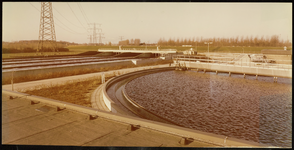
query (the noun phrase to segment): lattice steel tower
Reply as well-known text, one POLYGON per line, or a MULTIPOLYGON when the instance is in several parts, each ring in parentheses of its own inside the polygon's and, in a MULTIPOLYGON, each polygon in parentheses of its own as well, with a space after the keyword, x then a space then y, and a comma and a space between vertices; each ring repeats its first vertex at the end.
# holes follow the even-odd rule
POLYGON ((52 3, 50 2, 41 2, 41 14, 40 21, 39 36, 39 40, 37 52, 40 51, 44 51, 44 48, 45 46, 49 48, 51 47, 51 50, 56 51, 56 37, 54 24, 52 7, 52 3))
MULTIPOLYGON (((96 27, 96 24, 100 26, 101 26, 101 24, 95 23, 89 23, 88 25, 94 24, 92 25, 94 25, 93 28, 88 28, 91 30, 93 30, 92 41, 94 45, 97 45, 97 34, 99 34, 101 33, 98 33, 95 31, 99 30, 97 31, 99 32, 100 29, 101 31, 101 29, 96 27)), ((100 35, 99 42, 101 42, 101 35, 100 35)))

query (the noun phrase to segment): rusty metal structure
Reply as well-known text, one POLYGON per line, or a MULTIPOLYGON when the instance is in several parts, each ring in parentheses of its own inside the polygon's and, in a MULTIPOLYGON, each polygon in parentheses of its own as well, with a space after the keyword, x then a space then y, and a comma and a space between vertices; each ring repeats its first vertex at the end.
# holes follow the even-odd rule
POLYGON ((40 21, 39 36, 39 40, 37 52, 44 51, 45 44, 46 46, 46 47, 50 48, 55 52, 57 47, 56 44, 56 36, 54 23, 53 16, 52 6, 52 2, 41 2, 41 14, 40 21))

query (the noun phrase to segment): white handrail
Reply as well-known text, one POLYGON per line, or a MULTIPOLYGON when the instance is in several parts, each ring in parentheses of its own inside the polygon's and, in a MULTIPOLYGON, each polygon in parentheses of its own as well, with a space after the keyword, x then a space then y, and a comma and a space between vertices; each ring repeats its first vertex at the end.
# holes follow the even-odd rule
MULTIPOLYGON (((275 68, 280 69, 284 69, 284 70, 288 69, 292 69, 292 65, 284 64, 279 64, 265 63, 245 62, 238 62, 236 63, 235 61, 217 60, 202 59, 194 58, 188 58, 184 56, 179 55, 177 56, 173 56, 173 60, 183 61, 198 62, 196 61, 202 62, 200 61, 207 63, 215 63, 219 64, 223 63, 227 65, 228 64, 233 64, 237 66, 248 67, 255 67, 270 68, 274 69, 275 68), (180 58, 183 57, 185 58, 180 58), (252 66, 253 65, 255 66, 252 66)), ((283 61, 287 61, 287 60, 280 60, 283 61)), ((293 60, 289 60, 288 61, 292 61, 293 60)), ((279 61, 278 59, 277 61, 279 61)))

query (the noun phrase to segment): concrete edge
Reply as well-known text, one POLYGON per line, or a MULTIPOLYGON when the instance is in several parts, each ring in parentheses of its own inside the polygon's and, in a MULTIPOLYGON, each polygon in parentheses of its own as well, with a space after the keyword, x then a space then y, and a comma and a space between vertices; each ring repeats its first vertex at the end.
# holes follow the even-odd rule
POLYGON ((275 69, 275 71, 281 72, 287 72, 283 75, 275 73, 277 74, 271 73, 273 74, 267 73, 262 73, 266 71, 272 72, 274 70, 269 68, 253 67, 241 66, 225 65, 221 65, 227 69, 214 69, 218 66, 220 66, 220 64, 202 63, 188 62, 182 61, 178 61, 184 63, 185 63, 188 68, 198 69, 202 69, 218 71, 236 73, 241 74, 256 75, 277 77, 288 78, 292 78, 292 69, 275 69), (253 71, 249 72, 245 69, 250 69, 255 71, 253 71), (231 69, 229 68, 233 67, 236 69, 231 69), (192 65, 194 66, 191 66, 192 65))
POLYGON ((180 126, 184 127, 183 126, 176 123, 170 120, 166 119, 151 112, 140 105, 130 98, 125 91, 125 85, 128 83, 125 83, 122 88, 122 93, 125 99, 126 99, 125 102, 127 102, 130 109, 132 109, 133 112, 137 112, 135 114, 143 118, 147 118, 145 119, 156 121, 165 123, 175 125, 180 126))
MULTIPOLYGON (((146 70, 150 70, 148 69, 142 68, 139 68, 135 69, 135 71, 131 71, 122 75, 121 75, 117 77, 115 77, 107 81, 106 83, 102 84, 102 88, 103 100, 108 109, 113 112, 117 113, 117 111, 114 106, 113 108, 112 105, 116 105, 115 104, 110 98, 107 94, 107 89, 113 84, 119 80, 120 80, 132 74, 138 74, 136 73, 139 69, 140 73, 141 71, 146 72, 146 70)), ((159 68, 162 68, 162 67, 159 66, 159 68)), ((158 68, 154 68, 157 69, 158 69, 158 68)))

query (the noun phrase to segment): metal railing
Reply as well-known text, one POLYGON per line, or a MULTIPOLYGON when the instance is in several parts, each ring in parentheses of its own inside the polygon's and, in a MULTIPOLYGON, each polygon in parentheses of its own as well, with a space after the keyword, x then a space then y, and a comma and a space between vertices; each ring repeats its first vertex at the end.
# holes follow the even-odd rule
POLYGON ((213 59, 215 60, 209 59, 200 59, 193 56, 186 55, 175 55, 177 56, 173 56, 172 59, 177 62, 181 61, 199 63, 204 63, 202 64, 210 63, 221 64, 225 65, 229 65, 245 67, 256 67, 274 69, 292 69, 292 60, 275 60, 278 61, 283 62, 290 63, 289 65, 287 64, 282 64, 268 63, 266 60, 266 59, 261 62, 253 62, 248 59, 244 60, 242 59, 243 55, 240 59, 239 57, 240 60, 236 61, 236 58, 226 57, 216 57, 219 58, 228 59, 226 60, 221 60, 213 59))
MULTIPOLYGON (((146 49, 138 48, 123 48, 120 50, 133 50, 148 51, 178 51, 175 49, 159 49, 161 50, 153 49, 148 49, 144 48, 146 49)), ((99 48, 98 51, 101 50, 119 50, 121 49, 109 48, 99 48)))

